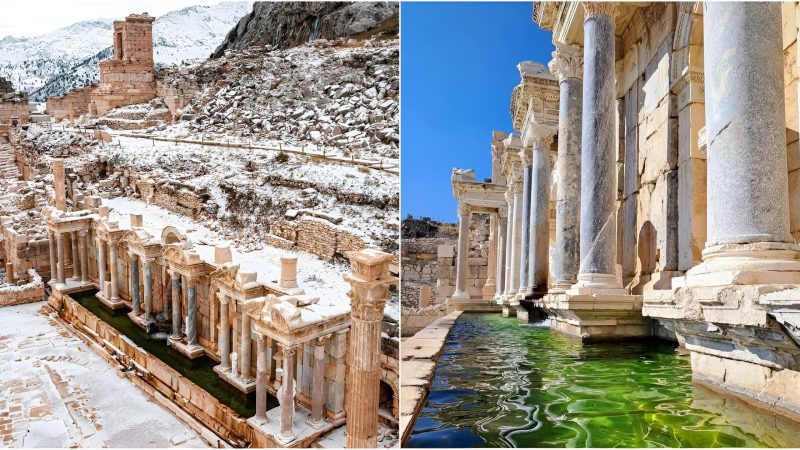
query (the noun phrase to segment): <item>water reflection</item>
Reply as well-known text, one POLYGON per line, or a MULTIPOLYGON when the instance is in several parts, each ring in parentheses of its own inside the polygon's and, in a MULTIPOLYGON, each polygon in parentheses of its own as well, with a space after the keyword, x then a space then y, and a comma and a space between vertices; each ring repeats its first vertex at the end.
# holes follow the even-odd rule
POLYGON ((449 338, 439 363, 429 396, 408 443, 408 447, 664 447, 790 447, 800 445, 800 425, 751 406, 739 400, 721 396, 692 382, 689 355, 670 346, 642 343, 585 345, 553 332, 544 324, 533 326, 495 315, 465 314, 459 319, 449 338))

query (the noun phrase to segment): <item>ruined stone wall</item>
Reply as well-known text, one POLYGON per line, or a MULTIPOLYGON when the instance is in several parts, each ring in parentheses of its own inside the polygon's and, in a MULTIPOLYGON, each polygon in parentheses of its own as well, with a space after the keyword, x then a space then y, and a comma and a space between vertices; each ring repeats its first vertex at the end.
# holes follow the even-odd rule
POLYGON ((5 285, 0 288, 0 307, 11 306, 40 301, 45 297, 44 284, 41 277, 34 271, 29 271, 27 276, 30 281, 22 285, 5 285))
POLYGON ((670 63, 676 23, 676 8, 675 4, 657 3, 638 10, 622 34, 621 45, 623 57, 617 64, 623 70, 618 85, 619 141, 618 167, 620 171, 618 189, 618 264, 621 264, 624 281, 631 284, 635 292, 651 280, 655 274, 666 273, 667 283, 678 267, 678 121, 675 95, 670 91, 670 63))
MULTIPOLYGON (((348 251, 360 250, 367 247, 359 237, 337 226, 326 220, 314 217, 304 216, 297 222, 295 229, 296 243, 299 248, 329 261, 333 259, 335 255, 343 255, 348 251)), ((280 227, 283 239, 286 239, 285 228, 289 222, 284 222, 280 227)))
POLYGON ((47 103, 46 110, 55 122, 65 119, 74 119, 89 113, 89 105, 91 101, 91 93, 97 86, 96 84, 91 86, 76 89, 60 97, 48 98, 47 103))
POLYGON ((45 239, 35 239, 25 234, 18 233, 7 222, 0 224, 2 239, 5 260, 13 263, 16 274, 21 275, 27 273, 29 269, 33 269, 46 279, 50 279, 49 248, 49 240, 45 239))
POLYGON ((18 125, 30 123, 30 116, 28 98, 27 93, 8 93, 10 94, 0 95, 0 123, 8 125, 14 125, 14 120, 16 120, 18 125))
POLYGON ((200 86, 195 76, 179 69, 176 73, 171 73, 166 75, 163 81, 157 82, 157 87, 158 95, 163 99, 174 119, 178 118, 179 111, 181 110, 191 102, 196 93, 200 91, 200 86))

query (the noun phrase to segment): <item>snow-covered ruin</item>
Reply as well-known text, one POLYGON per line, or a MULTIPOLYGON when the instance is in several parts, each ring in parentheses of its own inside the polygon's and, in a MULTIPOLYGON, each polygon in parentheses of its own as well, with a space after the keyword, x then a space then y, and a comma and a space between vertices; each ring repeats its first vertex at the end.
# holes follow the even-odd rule
POLYGON ((101 86, 76 91, 47 104, 57 123, 7 123, 0 128, 0 226, 4 267, 0 267, 0 307, 45 300, 61 323, 120 369, 132 386, 167 400, 210 445, 224 443, 239 447, 392 446, 397 444, 399 309, 397 289, 399 221, 398 132, 399 50, 396 36, 318 40, 297 47, 227 50, 218 58, 156 74, 142 65, 143 59, 126 60, 132 50, 152 55, 150 33, 131 32, 126 26, 149 27, 153 19, 145 14, 115 24, 115 58, 101 68, 101 86), (157 88, 145 93, 109 72, 113 68, 157 88))

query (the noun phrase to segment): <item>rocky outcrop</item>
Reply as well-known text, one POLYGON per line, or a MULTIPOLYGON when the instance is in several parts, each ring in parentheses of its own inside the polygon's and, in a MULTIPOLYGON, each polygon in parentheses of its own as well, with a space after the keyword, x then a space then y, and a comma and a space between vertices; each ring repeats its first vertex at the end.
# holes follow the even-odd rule
POLYGON ((255 2, 251 13, 241 19, 237 25, 228 34, 225 40, 214 52, 213 57, 222 56, 226 50, 239 50, 252 46, 269 46, 273 48, 285 48, 303 44, 314 39, 326 39, 330 40, 357 35, 376 28, 383 22, 397 15, 399 11, 399 4, 395 2, 255 2))
POLYGON ((0 95, 14 92, 13 84, 8 80, 0 76, 0 95))

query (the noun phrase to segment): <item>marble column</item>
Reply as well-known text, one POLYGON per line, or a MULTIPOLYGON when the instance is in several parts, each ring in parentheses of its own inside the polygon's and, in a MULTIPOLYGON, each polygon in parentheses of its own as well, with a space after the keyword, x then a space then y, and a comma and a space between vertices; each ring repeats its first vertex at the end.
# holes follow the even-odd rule
POLYGON ((106 258, 105 245, 103 241, 100 237, 96 237, 96 245, 98 253, 97 259, 98 263, 98 279, 99 285, 101 292, 104 292, 105 283, 106 279, 106 258))
POLYGON ((130 277, 131 287, 130 289, 131 295, 132 313, 137 316, 141 313, 139 285, 139 264, 138 255, 133 253, 129 253, 131 272, 130 277))
POLYGON ((71 240, 71 260, 73 271, 73 278, 76 282, 80 280, 80 265, 79 250, 78 237, 77 232, 74 231, 69 233, 71 240))
POLYGON ((529 293, 530 250, 532 229, 531 224, 531 205, 532 185, 531 181, 532 173, 532 157, 530 148, 523 148, 520 154, 522 161, 522 179, 520 228, 519 271, 519 289, 518 294, 522 297, 529 293))
POLYGON ((88 283, 89 279, 88 268, 88 245, 87 241, 88 233, 85 229, 78 232, 79 241, 78 242, 79 248, 80 270, 81 275, 80 279, 82 283, 88 283))
POLYGON ((514 181, 512 189, 513 201, 512 234, 510 238, 511 242, 511 262, 510 287, 509 291, 511 296, 515 296, 518 292, 520 287, 520 265, 521 261, 522 213, 522 190, 521 181, 514 181))
POLYGON ((65 277, 65 264, 66 258, 65 251, 63 243, 63 233, 56 232, 55 239, 56 239, 58 260, 57 267, 57 273, 58 283, 64 284, 66 280, 65 277))
POLYGON ((251 317, 242 310, 241 317, 241 326, 240 349, 239 357, 240 369, 240 378, 244 381, 252 381, 251 370, 251 317))
POLYGON ((616 180, 617 176, 616 157, 618 151, 616 147, 615 94, 615 34, 614 3, 585 3, 584 36, 584 77, 582 126, 581 178, 580 255, 580 266, 577 287, 581 288, 618 289, 622 287, 616 278, 616 180))
POLYGON ((297 348, 293 346, 288 346, 283 348, 283 356, 282 395, 280 403, 281 410, 280 423, 280 434, 279 439, 285 443, 294 439, 293 426, 294 406, 294 398, 295 356, 297 348))
POLYGON ((507 211, 503 211, 502 207, 497 216, 498 239, 497 240, 497 263, 496 286, 496 291, 495 300, 500 300, 503 294, 505 287, 506 257, 506 243, 507 211))
POLYGON ((504 254, 504 263, 505 267, 504 282, 503 297, 508 297, 511 293, 511 282, 512 264, 511 260, 512 256, 513 228, 514 207, 513 200, 513 192, 510 182, 504 196, 507 203, 506 232, 506 244, 504 254))
POLYGON ((531 203, 529 220, 531 224, 530 237, 530 249, 529 253, 530 263, 528 282, 529 293, 543 294, 547 292, 549 273, 550 214, 550 201, 551 173, 550 150, 553 138, 552 131, 548 129, 535 129, 532 154, 531 203))
POLYGON ((708 210, 706 247, 703 253, 704 261, 725 254, 733 254, 745 244, 749 245, 747 259, 780 258, 790 259, 790 255, 768 255, 771 249, 784 251, 793 240, 790 234, 784 96, 784 80, 781 25, 781 5, 777 3, 726 3, 705 3, 704 26, 706 39, 704 47, 704 60, 716 62, 705 67, 706 109, 708 210), (765 252, 755 254, 756 249, 765 252))
POLYGON ((388 286, 394 279, 389 276, 388 268, 392 255, 375 250, 364 250, 356 252, 348 252, 346 256, 350 259, 353 273, 343 276, 351 285, 351 290, 347 293, 351 300, 351 333, 348 346, 345 408, 347 419, 347 448, 375 448, 377 444, 378 416, 381 366, 380 368, 382 322, 385 304, 389 296, 388 286))
POLYGON ((190 279, 186 281, 188 285, 187 294, 187 319, 186 332, 188 345, 193 346, 197 346, 197 329, 196 316, 197 312, 196 293, 196 280, 190 279))
POLYGON ((257 337, 257 362, 256 391, 256 412, 255 419, 264 422, 267 420, 266 416, 267 394, 267 381, 268 376, 267 361, 267 336, 258 334, 257 337))
POLYGON ((579 266, 579 221, 581 194, 581 141, 583 74, 583 60, 580 46, 572 46, 558 45, 556 51, 552 53, 553 59, 549 64, 550 70, 558 78, 560 86, 557 170, 556 232, 553 274, 554 288, 558 291, 564 290, 576 283, 579 266))
POLYGON ((497 280, 496 278, 498 261, 497 263, 498 251, 497 245, 498 237, 498 220, 497 213, 491 213, 490 215, 487 263, 487 277, 482 290, 483 298, 493 298, 496 291, 497 280))
POLYGON ((229 311, 229 299, 222 294, 219 294, 220 312, 220 326, 219 339, 220 365, 223 370, 230 370, 230 363, 231 343, 229 311))
POLYGON ((469 273, 468 259, 469 255, 471 212, 469 206, 465 204, 459 203, 458 207, 459 221, 458 246, 456 258, 456 287, 452 299, 469 299, 470 295, 467 289, 467 280, 469 273))
POLYGON ((153 288, 153 282, 151 266, 153 259, 146 257, 143 260, 143 267, 142 267, 144 278, 144 309, 146 322, 149 323, 152 319, 152 310, 153 288))
POLYGON ((314 340, 314 360, 312 373, 311 414, 308 424, 314 428, 321 428, 324 424, 323 412, 324 400, 324 387, 325 381, 324 377, 325 355, 325 343, 328 337, 321 337, 314 340))
POLYGON ((180 340, 182 335, 181 330, 181 300, 180 295, 181 279, 181 275, 171 270, 169 273, 171 281, 171 292, 172 314, 172 333, 171 340, 180 340))
POLYGON ((54 232, 48 232, 49 244, 49 254, 51 274, 50 275, 51 280, 58 280, 58 251, 56 245, 56 240, 54 232))
POLYGON ((118 286, 119 279, 118 270, 117 243, 109 243, 110 263, 111 300, 115 301, 119 299, 118 286))

